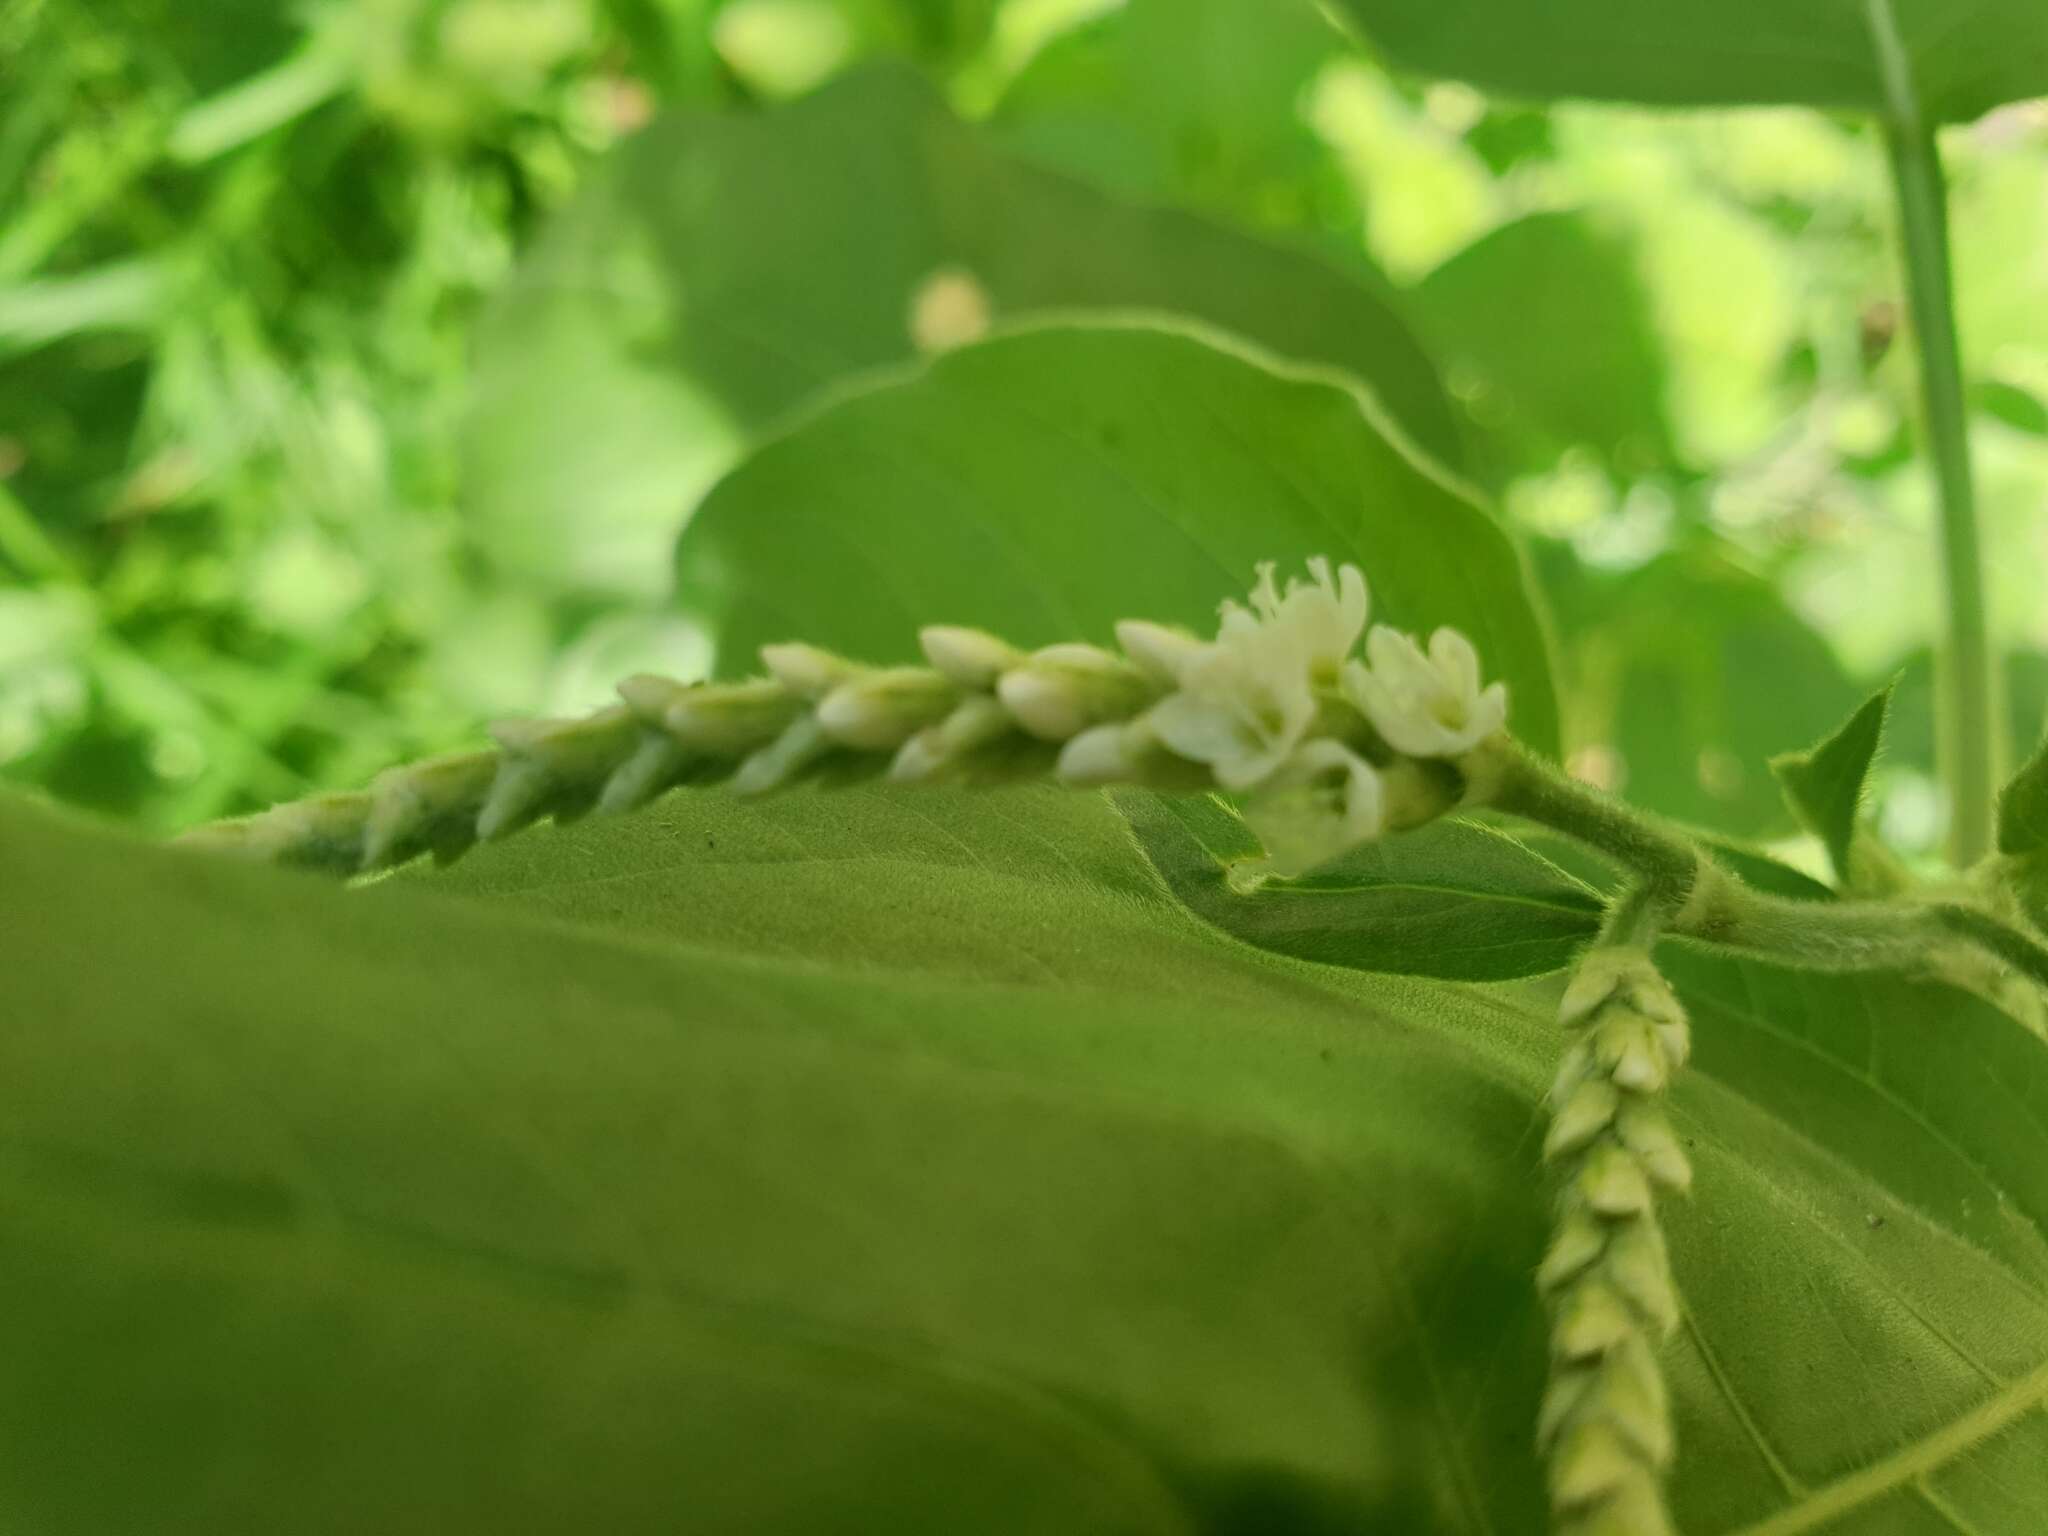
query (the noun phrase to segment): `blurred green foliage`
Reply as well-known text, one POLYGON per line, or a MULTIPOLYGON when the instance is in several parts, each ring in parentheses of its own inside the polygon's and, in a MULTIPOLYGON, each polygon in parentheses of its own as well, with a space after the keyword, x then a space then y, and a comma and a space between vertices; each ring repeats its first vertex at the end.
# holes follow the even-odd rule
MULTIPOLYGON (((1385 66, 1312 6, 1245 0, 227 0, 7 0, 0 4, 0 774, 159 830, 336 783, 469 738, 493 713, 588 707, 626 670, 712 666, 699 617, 671 596, 668 546, 695 504, 750 445, 854 381, 1005 320, 1063 307, 1172 307, 1374 384, 1411 432, 1492 492, 1541 573, 1563 665, 1565 745, 1576 768, 1648 805, 1744 837, 1792 833, 1765 762, 1827 735, 1870 690, 1905 670, 1879 786, 1885 831, 1910 850, 1939 839, 1923 653, 1936 625, 1931 493, 1917 438, 1880 146, 1860 120, 1790 107, 1674 114, 1574 104, 1539 111, 1385 66)), ((2048 108, 2034 102, 1948 131, 1967 371, 2017 752, 2040 730, 2048 665, 2048 108)), ((1352 5, 1398 47, 1404 6, 1352 5)))

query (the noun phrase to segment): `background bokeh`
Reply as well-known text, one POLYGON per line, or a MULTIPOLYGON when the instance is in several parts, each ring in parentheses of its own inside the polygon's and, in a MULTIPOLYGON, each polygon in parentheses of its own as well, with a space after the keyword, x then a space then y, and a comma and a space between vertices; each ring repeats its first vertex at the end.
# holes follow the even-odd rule
MULTIPOLYGON (((470 741, 492 716, 589 708, 630 670, 703 671, 709 644, 670 584, 675 534, 719 474, 822 398, 1071 295, 1228 319, 1231 295, 1162 275, 1218 224, 1316 257, 1276 278, 1223 246, 1204 270, 1299 285, 1301 335, 1340 327, 1324 283, 1391 300, 1455 403, 1436 448, 1523 534, 1556 628, 1573 768, 1650 806, 1743 837, 1790 832, 1764 760, 1826 733, 1874 686, 1903 675, 1880 793, 1884 830, 1910 853, 1939 843, 1927 646, 1938 625, 1930 481, 1920 454, 1881 143, 1862 121, 1791 108, 1673 114, 1582 104, 1535 109, 1392 71, 1310 5, 1258 0, 229 0, 0 0, 0 777, 156 831, 366 777, 394 761, 470 741)), ((2019 104, 1947 133, 1966 373, 2014 740, 2040 732, 2048 665, 2048 103, 2019 104)), ((1351 330, 1310 353, 1371 357, 1397 340, 1351 330)))

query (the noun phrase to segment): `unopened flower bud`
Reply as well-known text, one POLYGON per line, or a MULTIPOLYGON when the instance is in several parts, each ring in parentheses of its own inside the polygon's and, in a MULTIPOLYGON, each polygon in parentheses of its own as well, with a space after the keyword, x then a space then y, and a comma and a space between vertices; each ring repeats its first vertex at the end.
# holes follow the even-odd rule
POLYGON ((366 869, 403 862, 428 850, 449 858, 476 841, 475 823, 499 767, 495 753, 481 752, 439 758, 387 771, 371 783, 374 803, 363 831, 363 862, 366 869))
POLYGON ((604 784, 596 807, 601 814, 623 814, 636 810, 683 780, 691 760, 680 744, 664 730, 644 727, 638 743, 604 784))
POLYGON ((972 695, 961 701, 943 720, 904 741, 891 765, 889 776, 895 782, 929 782, 942 779, 962 769, 975 755, 1013 735, 1015 721, 998 701, 986 695, 972 695))
POLYGON ((997 690, 1002 701, 1026 732, 1045 741, 1064 742, 1093 725, 1130 718, 1151 698, 1155 690, 1142 673, 1121 658, 1091 645, 1069 644, 1044 648, 1002 676, 997 690))
POLYGON ((1642 1473, 1640 1462, 1611 1426, 1596 1420, 1579 1423, 1563 1436, 1551 1468, 1551 1496, 1554 1505, 1561 1509, 1576 1508, 1608 1497, 1642 1473))
POLYGON ((962 689, 980 692, 992 691, 1001 675, 1026 661, 1026 653, 997 637, 977 629, 952 626, 927 626, 919 632, 920 645, 930 665, 962 689))
POLYGON ((1591 1041, 1596 1062, 1618 1086, 1639 1093, 1656 1093, 1667 1085, 1670 1065, 1652 1023, 1634 1010, 1612 1004, 1600 1014, 1591 1028, 1591 1041))
POLYGON ((1599 1356, 1633 1334, 1639 1325, 1624 1300, 1600 1280, 1589 1278, 1569 1288, 1562 1297, 1552 1337, 1553 1351, 1561 1361, 1580 1361, 1599 1356))
POLYGON ((1553 1117, 1544 1145, 1544 1157, 1551 1160, 1583 1149, 1614 1120, 1620 1101, 1620 1094, 1610 1082, 1594 1078, 1580 1082, 1553 1117))
POLYGON ((1056 771, 1062 782, 1077 787, 1089 787, 1136 783, 1142 780, 1142 768, 1126 743, 1131 727, 1124 723, 1110 723, 1086 729, 1069 740, 1060 751, 1056 771))
POLYGON ((1677 1191, 1690 1189, 1692 1173, 1690 1164, 1660 1104, 1635 1098, 1620 1108, 1616 1121, 1616 1131, 1619 1141, 1637 1160, 1649 1177, 1657 1183, 1677 1191))
POLYGON ((1537 1279, 1539 1289, 1544 1295, 1556 1291, 1579 1276, 1604 1253, 1608 1239, 1608 1225, 1580 1208, 1564 1217, 1539 1267, 1537 1279))
POLYGON ((1589 1208, 1601 1215, 1611 1217, 1638 1214, 1651 1208, 1652 1196, 1645 1174, 1633 1156, 1612 1141, 1602 1139, 1589 1150, 1574 1179, 1574 1186, 1589 1208))
POLYGON ((1601 1262, 1600 1274, 1665 1336, 1675 1329, 1679 1321, 1679 1307, 1664 1240, 1653 1220, 1632 1220, 1618 1224, 1601 1262))
POLYGON ((872 672, 835 688, 817 707, 817 721, 835 742, 866 751, 894 751, 917 732, 939 721, 959 703, 958 689, 943 674, 925 668, 893 668, 872 672))
POLYGON ((777 682, 800 697, 815 702, 842 684, 864 673, 867 669, 859 664, 815 646, 794 642, 764 645, 759 652, 763 665, 777 682))
POLYGON ((1157 685, 1167 689, 1177 688, 1189 666, 1208 650, 1209 644, 1183 629, 1140 620, 1123 620, 1115 628, 1118 643, 1134 665, 1157 685))
POLYGON ((816 761, 830 752, 834 744, 814 716, 804 715, 793 721, 775 741, 751 754, 742 761, 731 782, 731 791, 740 796, 760 795, 785 786, 816 761))

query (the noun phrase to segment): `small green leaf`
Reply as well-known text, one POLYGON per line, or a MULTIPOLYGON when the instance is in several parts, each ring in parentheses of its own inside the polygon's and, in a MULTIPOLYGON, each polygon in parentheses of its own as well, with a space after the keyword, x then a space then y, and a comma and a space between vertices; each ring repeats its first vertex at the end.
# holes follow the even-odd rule
POLYGON ((1769 762, 1791 808, 1804 826, 1823 841, 1838 879, 1845 884, 1851 879, 1851 848, 1871 766, 1882 743, 1894 685, 1889 684, 1864 703, 1837 731, 1808 750, 1776 756, 1769 762))
POLYGON ((1370 585, 1374 620, 1419 630, 1455 625, 1475 641, 1487 674, 1508 683, 1511 728, 1539 751, 1554 752, 1558 730, 1546 646, 1514 547, 1479 503, 1410 450, 1379 409, 1338 376, 1289 369, 1224 338, 1140 324, 1030 328, 943 354, 921 372, 840 401, 754 454, 711 493, 678 544, 679 599, 713 623, 724 673, 749 673, 761 644, 799 638, 872 661, 914 660, 919 625, 974 624, 1027 647, 1072 640, 1107 643, 1118 618, 1139 617, 1213 630, 1219 601, 1245 591, 1257 562, 1272 559, 1286 571, 1317 555, 1360 564, 1370 585))
POLYGON ((2048 739, 2044 739, 2027 762, 2002 789, 1998 803, 1998 849, 2008 855, 2031 855, 2048 849, 2048 739))
POLYGON ((1267 881, 1245 891, 1233 887, 1231 865, 1260 856, 1258 841, 1232 812, 1214 797, 1172 799, 1133 792, 1115 796, 1147 856, 1171 891, 1200 917, 1259 949, 1354 969, 1470 980, 1498 980, 1560 970, 1598 929, 1603 903, 1594 892, 1502 831, 1455 819, 1357 850, 1301 879, 1267 881))

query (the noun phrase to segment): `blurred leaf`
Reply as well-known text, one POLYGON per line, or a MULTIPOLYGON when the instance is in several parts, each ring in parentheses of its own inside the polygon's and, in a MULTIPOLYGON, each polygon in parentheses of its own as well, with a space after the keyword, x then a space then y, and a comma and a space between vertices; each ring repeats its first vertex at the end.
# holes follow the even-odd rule
MULTIPOLYGON (((1893 669, 1897 677, 1886 735, 1885 765, 1906 767, 1930 776, 1937 772, 1933 658, 1931 649, 1920 648, 1899 659, 1893 669)), ((1998 670, 2004 685, 2006 707, 2016 743, 2032 743, 2048 732, 2048 656, 2038 652, 2012 652, 2002 658, 1998 670)))
POLYGON ((939 357, 922 374, 849 397, 757 452, 712 492, 679 544, 679 600, 714 623, 723 672, 749 672, 760 644, 797 637, 875 662, 914 657, 917 626, 938 621, 981 625, 1023 646, 1074 640, 1108 643, 1115 620, 1129 615, 1210 628, 1219 600, 1243 590, 1260 560, 1293 569, 1315 554, 1360 564, 1372 588, 1375 619, 1419 629, 1452 624, 1474 638, 1489 674, 1509 683, 1514 730, 1541 751, 1555 751, 1556 718, 1545 645, 1514 550, 1486 512, 1387 434, 1382 416, 1340 379, 1275 371, 1226 341, 1137 326, 1028 329, 939 357))
POLYGON ((2048 741, 2044 741, 2002 790, 1998 802, 1997 828, 1998 852, 2011 856, 2033 855, 2048 851, 2048 741))
POLYGON ((1063 177, 1006 159, 948 116, 927 86, 893 67, 861 72, 796 105, 762 116, 666 119, 624 147, 524 270, 480 340, 481 384, 468 435, 470 503, 505 553, 535 567, 646 587, 688 506, 742 442, 852 380, 996 325, 1048 311, 1140 309, 1186 313, 1242 334, 1285 356, 1343 367, 1374 388, 1395 420, 1440 459, 1456 461, 1459 431, 1428 360, 1386 300, 1313 258, 1263 244, 1184 214, 1134 211, 1063 177))
POLYGON ((1769 584, 1710 551, 1676 550, 1627 573, 1600 573, 1550 547, 1540 567, 1564 645, 1575 746, 1613 754, 1619 790, 1632 802, 1689 823, 1744 838, 1786 829, 1785 809, 1765 766, 1772 757, 1818 740, 1853 710, 1863 697, 1825 641, 1792 612, 1769 584))
POLYGON ((1307 97, 1322 67, 1345 52, 1345 39, 1312 4, 1273 5, 1267 0, 1126 0, 1042 48, 1002 95, 990 122, 1005 143, 1137 199, 1190 203, 1260 224, 1308 226, 1347 220, 1337 205, 1343 191, 1328 151, 1306 119, 1307 97))
MULTIPOLYGON (((1787 103, 1880 111, 1884 90, 1867 6, 1859 3, 1785 5, 1779 0, 1726 0, 1714 5, 1678 5, 1649 0, 1562 0, 1536 7, 1517 0, 1337 0, 1337 5, 1399 62, 1417 70, 1458 79, 1507 96, 1587 97, 1668 105, 1787 103)), ((1924 109, 1938 121, 1963 121, 2003 102, 2048 93, 2048 35, 2035 0, 1981 0, 1963 7, 1950 0, 1882 0, 1892 9, 1924 109)))
POLYGON ((2029 391, 1995 381, 1982 381, 1972 385, 1971 398, 1975 408, 2014 429, 2032 436, 2048 438, 2048 406, 2029 391))
POLYGON ((1866 701, 1835 733, 1808 750, 1776 756, 1769 763, 1795 815, 1825 846, 1838 879, 1845 883, 1851 879, 1850 851, 1872 764, 1882 743, 1892 690, 1889 685, 1866 701))
POLYGON ((1269 880, 1246 892, 1232 887, 1230 865, 1262 855, 1258 841, 1234 814, 1215 798, 1171 798, 1134 793, 1115 796, 1148 859, 1172 892, 1198 916, 1256 948, 1355 969, 1482 982, 1560 970, 1598 929, 1603 903, 1595 893, 1506 833, 1473 823, 1450 821, 1358 849, 1299 880, 1269 880))
POLYGON ((1523 217, 1488 234, 1432 272, 1413 293, 1415 312, 1458 397, 1480 428, 1503 473, 1549 469, 1567 448, 1588 445, 1625 473, 1670 465, 1674 455, 1664 410, 1665 363, 1640 278, 1638 258, 1629 245, 1581 213, 1542 213, 1523 217))
MULTIPOLYGON (((1536 1533, 1544 1497, 1528 1434, 1544 1370, 1543 1323, 1530 1280, 1545 1225, 1533 1121, 1559 1045, 1550 993, 1373 976, 1259 953, 1193 921, 1159 889, 1101 797, 872 792, 750 803, 684 794, 637 818, 517 839, 440 879, 408 878, 362 893, 115 842, 0 805, 0 947, 20 1028, 0 1032, 2 1306, 24 1321, 0 1393, 0 1495, 53 1531, 192 1530, 391 1529, 839 1531, 1536 1533)), ((1663 956, 1699 1023, 1697 1057, 1673 1101, 1703 1197, 1669 1219, 1688 1324, 1669 1354, 1684 1451, 1673 1494, 1687 1529, 1905 1521, 1926 1487, 1986 1536, 2028 1536, 2048 1465, 2048 1261, 2042 1041, 1980 1002, 1898 977, 1841 980, 1672 949, 1663 956)))

